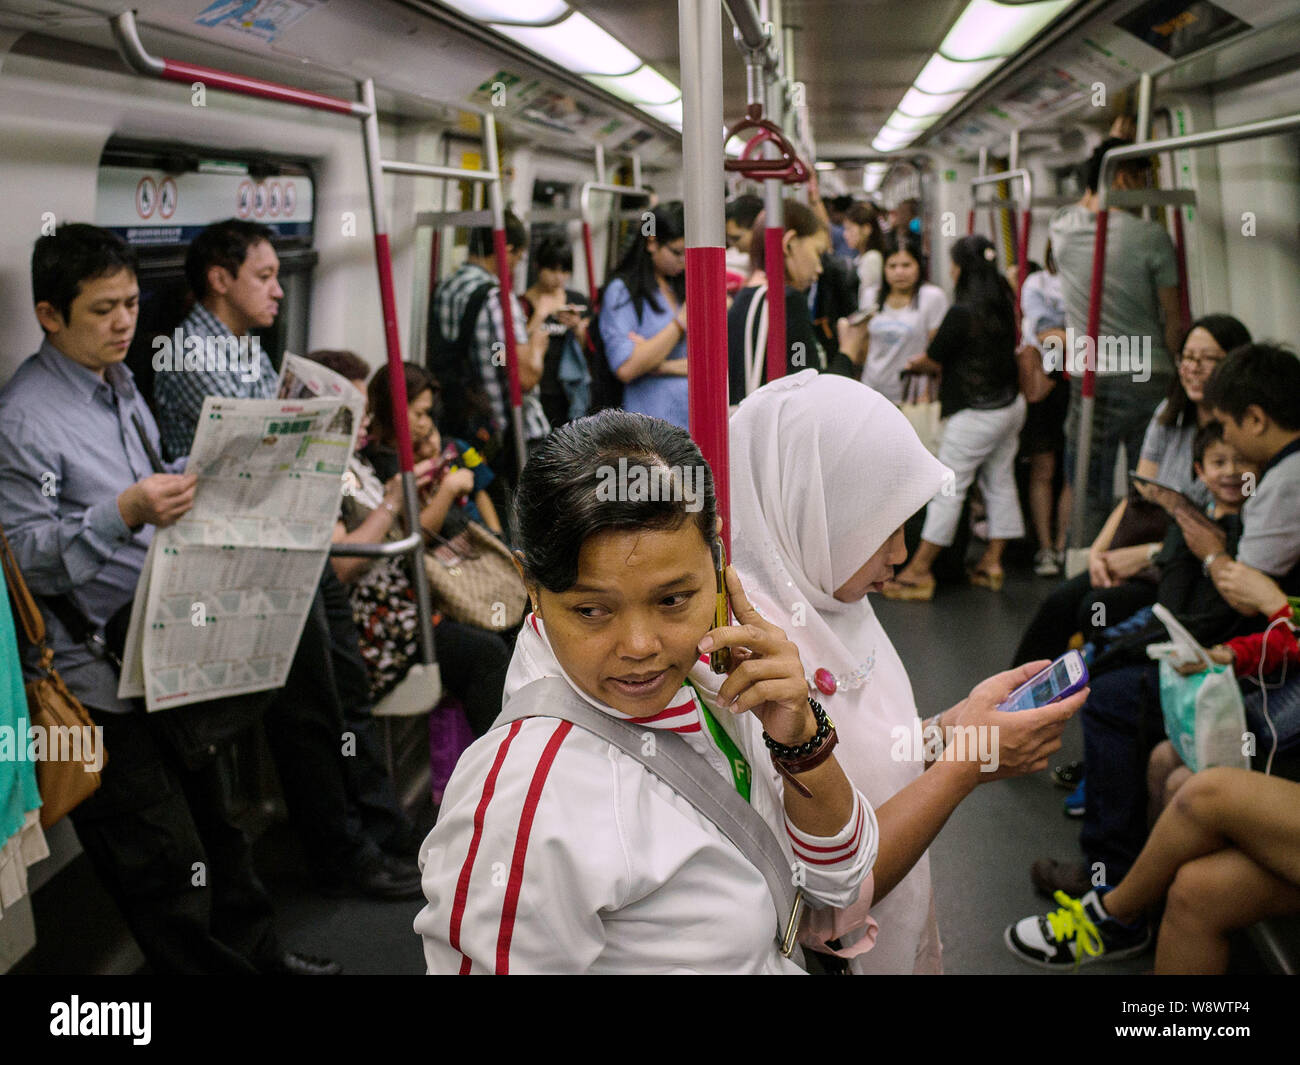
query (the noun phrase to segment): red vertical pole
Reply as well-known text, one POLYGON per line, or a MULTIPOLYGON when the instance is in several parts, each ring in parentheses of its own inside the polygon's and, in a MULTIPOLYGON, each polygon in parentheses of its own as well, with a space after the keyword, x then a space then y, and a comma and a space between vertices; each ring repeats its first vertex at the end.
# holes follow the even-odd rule
POLYGON ((975 230, 976 212, 973 206, 968 212, 967 235, 975 235, 975 230))
MULTIPOLYGON (((1188 279, 1183 211, 1182 206, 1174 205, 1174 219, 1176 259, 1183 329, 1191 324, 1190 294, 1188 279)), ((1170 352, 1171 357, 1177 358, 1178 353, 1170 352)))
POLYGON ((1073 514, 1071 526, 1071 541, 1076 548, 1087 547, 1085 523, 1087 512, 1087 498, 1095 398, 1095 376, 1097 356, 1097 343, 1103 299, 1108 222, 1108 210, 1104 206, 1098 211, 1091 279, 1087 331, 1087 351, 1082 383, 1078 444, 1074 485, 1073 514))
POLYGON ((505 233, 503 227, 493 230, 493 238, 499 288, 499 297, 503 326, 505 352, 510 394, 509 400, 512 408, 521 408, 522 394, 519 375, 517 344, 512 299, 512 287, 505 233))
POLYGON ((769 226, 764 229, 764 244, 767 282, 768 326, 766 355, 767 381, 773 381, 785 375, 787 363, 786 352, 786 321, 783 228, 769 226))
POLYGON ((591 307, 594 311, 597 304, 598 294, 598 287, 594 269, 594 259, 591 227, 585 217, 582 221, 582 235, 587 277, 591 307))

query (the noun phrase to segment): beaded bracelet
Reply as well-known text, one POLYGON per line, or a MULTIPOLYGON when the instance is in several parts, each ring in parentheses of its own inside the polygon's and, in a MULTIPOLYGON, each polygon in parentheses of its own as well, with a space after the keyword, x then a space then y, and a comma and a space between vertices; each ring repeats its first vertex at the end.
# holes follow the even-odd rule
POLYGON ((762 734, 764 742, 775 758, 791 761, 798 760, 807 756, 820 747, 834 727, 824 709, 811 696, 808 700, 818 726, 815 736, 801 745, 791 746, 777 742, 764 730, 762 734))

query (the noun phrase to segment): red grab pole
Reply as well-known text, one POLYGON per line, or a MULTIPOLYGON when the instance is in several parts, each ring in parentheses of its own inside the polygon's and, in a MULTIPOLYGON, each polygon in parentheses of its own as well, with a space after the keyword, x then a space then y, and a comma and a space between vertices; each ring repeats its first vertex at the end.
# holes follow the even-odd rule
POLYGON ((1071 542, 1077 548, 1087 547, 1085 523, 1087 512, 1087 495, 1091 452, 1095 389, 1096 355, 1103 296, 1108 223, 1108 208, 1102 207, 1098 212, 1092 269, 1087 327, 1088 348, 1085 354, 1085 365, 1082 380, 1082 394, 1074 486, 1073 511, 1071 526, 1071 542))
POLYGON ((783 245, 784 231, 781 226, 769 226, 764 231, 765 256, 767 281, 768 325, 766 356, 766 379, 770 382, 785 375, 787 362, 784 249, 783 245))
MULTIPOLYGON (((1184 329, 1191 324, 1190 294, 1188 280, 1183 210, 1180 204, 1173 207, 1174 217, 1176 260, 1182 323, 1184 329)), ((1170 353, 1172 357, 1177 353, 1170 353)))

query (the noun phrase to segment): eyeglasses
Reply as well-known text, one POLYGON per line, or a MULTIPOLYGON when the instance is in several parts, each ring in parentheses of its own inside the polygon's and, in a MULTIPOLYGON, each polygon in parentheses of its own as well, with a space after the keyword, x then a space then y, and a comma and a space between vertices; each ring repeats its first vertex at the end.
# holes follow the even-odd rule
POLYGON ((1194 353, 1183 353, 1180 358, 1180 365, 1195 370, 1204 369, 1212 371, 1223 360, 1224 356, 1214 355, 1198 355, 1194 353))

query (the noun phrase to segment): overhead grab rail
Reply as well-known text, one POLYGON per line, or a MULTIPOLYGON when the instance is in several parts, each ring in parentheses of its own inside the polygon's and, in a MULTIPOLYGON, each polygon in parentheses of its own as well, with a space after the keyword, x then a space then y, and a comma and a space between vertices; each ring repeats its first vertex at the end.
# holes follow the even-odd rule
MULTIPOLYGON (((359 101, 353 101, 148 54, 140 39, 133 11, 127 10, 109 18, 111 30, 122 58, 131 69, 143 76, 191 84, 196 81, 234 93, 354 117, 362 120, 377 272, 384 326, 394 424, 408 529, 418 530, 420 511, 408 417, 408 408, 397 319, 389 240, 381 195, 382 182, 378 120, 372 79, 358 81, 359 101)), ((422 662, 431 666, 436 662, 431 618, 432 610, 429 586, 423 576, 421 535, 417 530, 401 541, 382 545, 332 544, 330 555, 356 557, 384 557, 408 554, 412 568, 412 582, 415 588, 422 662)))
POLYGON ((633 154, 632 159, 632 185, 626 186, 607 182, 603 145, 597 145, 595 155, 596 180, 586 182, 581 186, 578 217, 582 225, 582 240, 590 305, 593 311, 598 305, 599 290, 594 263, 593 237, 591 219, 591 197, 593 193, 609 194, 616 197, 616 210, 621 210, 622 200, 631 197, 642 197, 649 201, 651 192, 642 186, 640 156, 633 154))
MULTIPOLYGON (((1118 164, 1130 159, 1145 158, 1159 153, 1194 149, 1273 136, 1300 131, 1300 113, 1276 118, 1113 148, 1103 156, 1098 179, 1098 206, 1087 324, 1088 351, 1097 352, 1104 285, 1110 208, 1164 203, 1179 206, 1196 203, 1192 190, 1112 190, 1110 186, 1118 164)), ((1086 360, 1082 380, 1082 398, 1076 466, 1071 541, 1074 547, 1085 547, 1085 521, 1094 414, 1096 361, 1095 356, 1086 360)), ((1181 293, 1186 316, 1187 294, 1183 218, 1180 208, 1174 212, 1176 242, 1179 252, 1181 293)))

